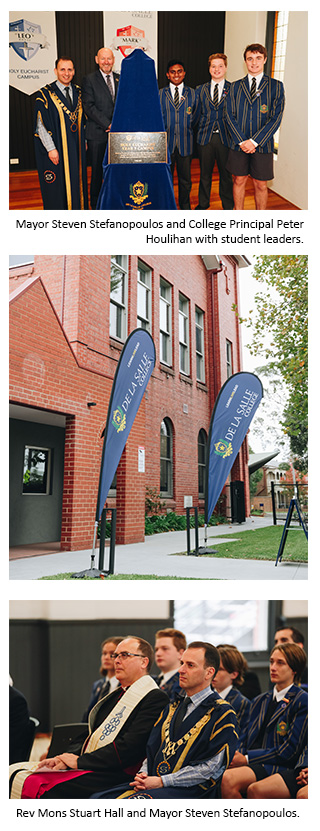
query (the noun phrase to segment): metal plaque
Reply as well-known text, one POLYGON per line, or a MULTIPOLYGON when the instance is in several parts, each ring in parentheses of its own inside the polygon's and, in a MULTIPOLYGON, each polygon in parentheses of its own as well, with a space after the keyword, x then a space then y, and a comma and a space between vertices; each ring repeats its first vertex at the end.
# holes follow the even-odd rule
POLYGON ((119 133, 109 133, 108 150, 108 161, 112 164, 164 163, 167 163, 167 136, 166 132, 119 132, 119 133))

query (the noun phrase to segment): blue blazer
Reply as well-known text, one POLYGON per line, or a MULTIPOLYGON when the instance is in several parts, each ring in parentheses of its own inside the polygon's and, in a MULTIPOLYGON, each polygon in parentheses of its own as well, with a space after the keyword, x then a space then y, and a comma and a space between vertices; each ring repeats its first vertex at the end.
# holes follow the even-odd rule
MULTIPOLYGON (((161 688, 167 695, 171 703, 176 700, 177 695, 181 693, 180 680, 179 672, 178 671, 165 683, 161 684, 161 688)), ((157 681, 157 678, 154 679, 157 681)))
POLYGON ((175 107, 169 86, 159 90, 161 108, 164 122, 164 126, 168 137, 168 149, 171 155, 176 145, 181 156, 187 156, 192 154, 193 150, 193 134, 195 99, 195 90, 189 87, 184 86, 179 106, 175 107))
POLYGON ((251 703, 249 715, 249 723, 247 729, 240 737, 240 752, 248 755, 249 764, 256 763, 263 764, 268 774, 273 774, 287 768, 291 769, 295 767, 300 755, 306 744, 307 738, 308 694, 296 685, 292 685, 286 696, 287 703, 280 701, 272 717, 266 725, 261 748, 253 747, 258 736, 268 707, 273 695, 273 690, 256 697, 251 703))
POLYGON ((239 727, 239 736, 246 730, 248 724, 250 707, 251 703, 249 699, 244 696, 237 688, 233 687, 229 692, 225 700, 229 702, 232 706, 236 713, 239 727))
POLYGON ((258 145, 256 152, 265 153, 273 153, 274 145, 273 136, 279 127, 282 119, 285 101, 284 88, 281 82, 264 74, 259 85, 255 99, 251 101, 248 76, 241 79, 231 84, 226 103, 226 121, 230 147, 235 150, 240 151, 239 143, 251 137, 258 145))
POLYGON ((197 143, 201 145, 205 145, 209 143, 212 137, 214 130, 218 130, 221 140, 224 145, 228 145, 228 139, 225 120, 226 101, 228 97, 230 86, 230 82, 225 80, 222 95, 217 108, 214 105, 210 94, 211 86, 211 82, 207 82, 206 84, 196 87, 196 111, 195 115, 198 126, 197 143))

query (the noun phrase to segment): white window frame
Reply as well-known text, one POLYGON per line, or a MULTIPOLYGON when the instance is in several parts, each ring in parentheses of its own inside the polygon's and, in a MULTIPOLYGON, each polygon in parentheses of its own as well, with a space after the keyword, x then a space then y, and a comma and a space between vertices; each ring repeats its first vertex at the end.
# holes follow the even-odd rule
POLYGON ((233 373, 233 347, 232 342, 227 339, 226 340, 226 359, 227 375, 227 379, 231 377, 233 373), (230 353, 229 355, 227 354, 230 353))
POLYGON ((189 324, 190 302, 183 294, 179 293, 179 369, 180 373, 189 376, 190 374, 190 354, 189 331, 189 324), (184 358, 182 362, 182 354, 184 358))
POLYGON ((137 327, 144 329, 150 333, 152 330, 152 270, 138 260, 137 283, 137 327), (141 310, 139 310, 139 293, 141 297, 145 296, 145 315, 141 314, 141 310))
POLYGON ((160 339, 160 362, 168 366, 172 366, 172 286, 161 277, 159 291, 160 295, 159 302, 159 317, 160 339), (164 326, 162 318, 164 315, 166 322, 166 326, 164 326), (163 310, 163 315, 162 317, 161 310, 163 310))
POLYGON ((196 306, 195 309, 195 318, 196 340, 196 377, 198 381, 204 383, 205 379, 205 366, 204 343, 204 313, 201 309, 196 306), (200 345, 201 349, 197 348, 197 333, 199 334, 201 343, 200 345))
POLYGON ((111 255, 111 273, 119 277, 119 283, 112 292, 110 284, 110 328, 109 326, 110 337, 121 341, 125 341, 127 334, 127 322, 128 292, 128 257, 124 255, 111 255), (115 314, 116 327, 113 328, 114 319, 113 314, 115 314), (120 285, 122 297, 119 297, 119 289, 120 285))

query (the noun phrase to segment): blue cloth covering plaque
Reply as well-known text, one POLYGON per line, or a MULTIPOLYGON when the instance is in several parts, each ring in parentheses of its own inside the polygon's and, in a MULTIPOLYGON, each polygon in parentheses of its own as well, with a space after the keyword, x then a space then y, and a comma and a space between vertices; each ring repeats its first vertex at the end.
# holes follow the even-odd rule
MULTIPOLYGON (((108 147, 107 147, 103 164, 103 182, 98 201, 97 210, 156 210, 163 209, 176 210, 169 156, 167 162, 112 164, 108 162, 108 147)), ((140 49, 136 49, 122 61, 121 73, 110 133, 160 133, 165 131, 161 109, 154 61, 140 49)))

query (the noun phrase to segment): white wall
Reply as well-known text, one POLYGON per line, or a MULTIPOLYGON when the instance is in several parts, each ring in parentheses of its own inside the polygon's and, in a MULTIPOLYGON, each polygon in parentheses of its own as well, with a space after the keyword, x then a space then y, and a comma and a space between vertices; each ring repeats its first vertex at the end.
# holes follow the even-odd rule
POLYGON ((71 620, 122 619, 139 619, 144 618, 149 619, 166 618, 169 614, 169 600, 109 600, 10 600, 10 619, 71 620))
POLYGON ((243 77, 246 73, 246 66, 243 59, 243 53, 247 45, 251 43, 265 43, 267 12, 263 11, 256 12, 250 11, 231 11, 226 13, 225 24, 225 40, 224 49, 228 59, 228 68, 227 77, 229 81, 233 81, 243 77))
POLYGON ((280 130, 278 158, 275 163, 275 177, 270 188, 301 209, 307 209, 308 205, 308 101, 307 90, 308 18, 307 12, 289 12, 288 34, 284 81, 286 100, 284 115, 280 130))

